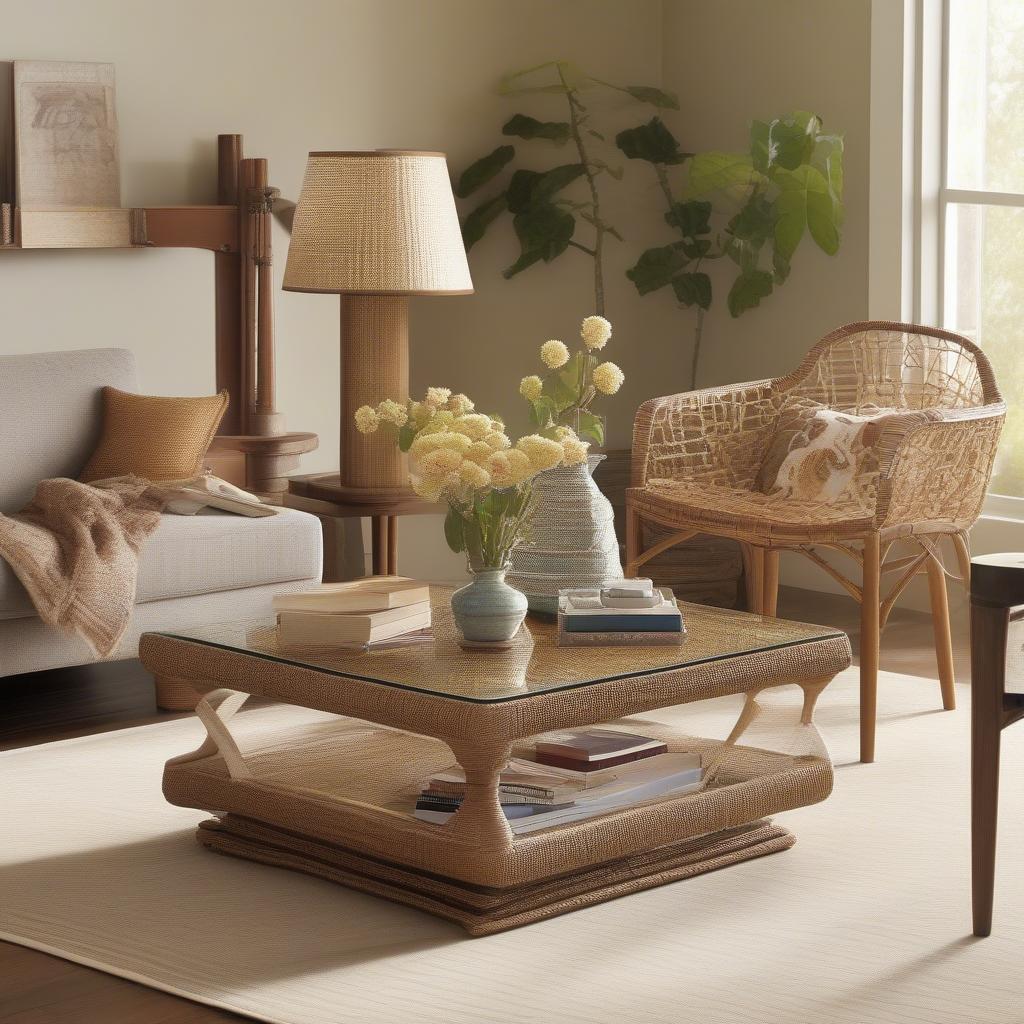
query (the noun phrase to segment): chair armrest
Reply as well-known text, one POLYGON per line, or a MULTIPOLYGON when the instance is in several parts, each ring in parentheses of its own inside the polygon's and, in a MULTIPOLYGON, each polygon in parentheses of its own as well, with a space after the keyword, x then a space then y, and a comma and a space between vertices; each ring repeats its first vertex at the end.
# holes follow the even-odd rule
POLYGON ((875 518, 877 528, 900 526, 951 525, 965 529, 974 523, 980 514, 992 472, 1006 408, 1002 402, 984 406, 959 409, 933 409, 895 414, 880 419, 874 446, 878 454, 879 473, 875 518))
POLYGON ((727 486, 750 486, 758 470, 777 415, 776 404, 773 400, 775 382, 770 379, 718 388, 708 389, 652 399, 641 405, 634 420, 631 481, 633 487, 643 487, 651 479, 698 479, 727 486))

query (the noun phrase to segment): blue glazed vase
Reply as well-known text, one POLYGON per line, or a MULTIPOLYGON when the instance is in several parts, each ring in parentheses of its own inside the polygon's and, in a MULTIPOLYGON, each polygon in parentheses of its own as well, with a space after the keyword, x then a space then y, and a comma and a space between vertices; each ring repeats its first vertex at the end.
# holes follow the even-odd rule
POLYGON ((506 643, 516 635, 527 613, 528 601, 522 593, 505 582, 508 566, 498 568, 488 567, 472 570, 472 579, 470 583, 453 594, 451 600, 453 616, 464 639, 472 643, 506 643))

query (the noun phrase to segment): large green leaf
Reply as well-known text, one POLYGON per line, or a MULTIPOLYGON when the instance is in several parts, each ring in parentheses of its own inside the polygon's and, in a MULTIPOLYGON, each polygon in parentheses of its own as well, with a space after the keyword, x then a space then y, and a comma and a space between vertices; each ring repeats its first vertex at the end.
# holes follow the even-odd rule
POLYGON ((548 375, 543 382, 543 392, 545 397, 552 402, 556 412, 562 411, 575 403, 579 397, 575 376, 565 376, 564 367, 561 371, 548 375))
POLYGON ((819 135, 811 159, 811 164, 820 171, 828 183, 831 191, 836 201, 841 202, 843 194, 843 161, 844 141, 842 136, 832 135, 819 135))
POLYGON ((543 395, 540 399, 530 402, 530 420, 532 425, 539 430, 543 430, 549 427, 556 416, 558 411, 556 404, 550 397, 543 395))
POLYGON ((747 155, 714 151, 696 154, 690 162, 687 195, 692 198, 713 193, 723 193, 737 200, 743 197, 752 185, 766 184, 766 177, 754 168, 751 157, 747 155))
POLYGON ((455 508, 449 507, 444 523, 444 532, 447 544, 453 552, 458 553, 466 551, 466 523, 464 518, 455 508))
POLYGON ((679 302, 688 307, 696 305, 705 310, 709 310, 712 299, 712 286, 710 278, 707 274, 700 272, 688 272, 680 274, 673 278, 671 284, 679 302))
POLYGON ((734 318, 739 316, 744 312, 759 305, 761 300, 771 294, 773 287, 772 275, 766 271, 750 270, 741 273, 734 282, 728 295, 727 302, 730 313, 734 318))
POLYGON ((773 245, 772 252, 773 274, 776 285, 784 283, 787 279, 791 270, 791 266, 789 258, 779 252, 778 248, 773 245))
POLYGON ((590 438, 594 443, 600 446, 604 444, 605 435, 604 432, 604 422, 603 418, 590 412, 580 411, 579 416, 579 435, 590 438))
POLYGON ((644 160, 656 164, 674 165, 683 163, 691 154, 680 151, 678 142, 659 117, 655 116, 646 124, 619 132, 615 138, 616 144, 627 158, 644 160))
POLYGON ((548 204, 551 198, 586 172, 582 163, 561 165, 544 172, 525 170, 518 170, 513 174, 507 193, 508 208, 513 214, 523 213, 535 206, 548 204))
POLYGON ((415 423, 409 419, 399 430, 398 437, 398 443, 399 449, 403 452, 408 452, 415 437, 417 430, 415 423))
POLYGON ((565 143, 571 137, 571 125, 566 122, 544 122, 523 114, 516 114, 502 127, 502 133, 507 136, 516 136, 526 140, 539 139, 546 139, 560 145, 565 143))
POLYGON ((712 211, 712 203, 704 200, 689 200, 680 202, 674 202, 670 211, 665 214, 665 220, 671 226, 677 227, 684 236, 691 237, 708 234, 710 230, 710 218, 712 211))
POLYGON ((521 245, 521 253, 518 259, 504 271, 504 277, 510 278, 540 260, 550 262, 566 250, 575 230, 575 218, 570 214, 550 204, 542 204, 515 215, 513 225, 521 245))
POLYGON ((462 235, 467 253, 473 245, 483 237, 487 228, 502 212, 506 207, 506 196, 504 192, 479 205, 462 220, 462 235))
POLYGON ((775 225, 775 211, 771 203, 759 192, 751 195, 747 202, 733 218, 728 222, 727 231, 736 238, 746 241, 757 247, 763 244, 773 233, 775 225))
POLYGON ((774 172, 773 179, 781 190, 775 200, 776 221, 774 234, 776 247, 785 259, 791 258, 802 238, 806 228, 821 249, 832 256, 839 248, 838 212, 837 205, 821 172, 806 164, 794 171, 779 169, 774 172))
POLYGON ((642 253, 636 264, 626 272, 626 276, 632 281, 641 295, 646 294, 669 284, 674 276, 682 270, 689 261, 681 242, 649 249, 642 253))
POLYGON ((490 153, 476 161, 463 171, 453 189, 457 197, 465 198, 492 179, 514 158, 515 150, 512 145, 504 145, 497 148, 490 153))
POLYGON ((794 170, 809 160, 815 144, 817 119, 808 114, 809 120, 803 123, 797 120, 786 119, 773 121, 769 126, 768 145, 769 165, 794 170))
POLYGON ((622 89, 637 101, 647 103, 659 108, 677 110, 679 109, 679 101, 677 96, 673 93, 653 87, 645 86, 627 86, 622 89))

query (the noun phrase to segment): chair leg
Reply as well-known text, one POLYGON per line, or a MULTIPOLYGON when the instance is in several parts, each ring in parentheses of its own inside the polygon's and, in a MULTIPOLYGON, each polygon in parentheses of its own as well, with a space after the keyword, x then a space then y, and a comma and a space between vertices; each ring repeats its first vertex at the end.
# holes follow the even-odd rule
POLYGON ((779 550, 769 548, 764 550, 763 585, 762 613, 767 616, 775 617, 777 613, 777 606, 779 579, 779 550))
POLYGON ((935 557, 928 557, 927 566, 935 647, 943 707, 946 710, 954 710, 956 706, 955 681, 946 581, 944 570, 935 557))
POLYGON ((641 554, 642 534, 642 521, 640 515, 627 500, 626 513, 626 563, 624 570, 626 578, 634 578, 637 573, 636 561, 641 554))
POLYGON ((755 614, 765 614, 764 609, 765 549, 752 545, 746 545, 747 553, 747 596, 748 610, 755 614))
POLYGON ((861 602, 860 670, 860 760, 864 763, 872 763, 875 758, 875 738, 877 707, 877 689, 880 634, 880 545, 878 533, 873 533, 864 538, 863 584, 861 602))

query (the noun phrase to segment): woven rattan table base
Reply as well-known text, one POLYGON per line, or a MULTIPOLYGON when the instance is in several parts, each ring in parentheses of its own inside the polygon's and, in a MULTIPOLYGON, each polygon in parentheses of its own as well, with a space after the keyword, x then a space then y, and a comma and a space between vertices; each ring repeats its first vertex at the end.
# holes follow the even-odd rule
POLYGON ((239 816, 229 814, 200 824, 197 836, 201 844, 215 851, 305 873, 429 912, 460 924, 473 937, 507 930, 666 883, 687 878, 791 847, 796 842, 792 834, 764 819, 732 829, 662 847, 650 852, 597 865, 589 870, 504 889, 469 885, 457 880, 418 871, 239 816))

